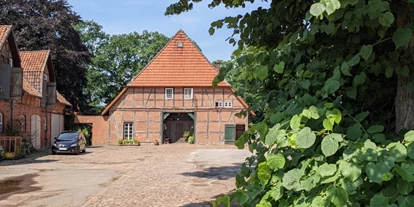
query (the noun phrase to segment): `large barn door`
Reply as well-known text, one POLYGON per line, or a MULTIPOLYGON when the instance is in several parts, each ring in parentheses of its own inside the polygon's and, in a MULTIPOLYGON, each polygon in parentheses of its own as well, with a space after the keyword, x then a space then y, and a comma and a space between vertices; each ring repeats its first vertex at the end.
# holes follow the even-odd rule
POLYGON ((35 149, 40 149, 41 147, 41 123, 40 116, 36 115, 32 115, 31 118, 31 137, 33 145, 35 149))
POLYGON ((53 144, 54 140, 54 138, 59 136, 59 135, 63 130, 64 125, 63 122, 63 115, 53 114, 51 116, 51 145, 53 144))

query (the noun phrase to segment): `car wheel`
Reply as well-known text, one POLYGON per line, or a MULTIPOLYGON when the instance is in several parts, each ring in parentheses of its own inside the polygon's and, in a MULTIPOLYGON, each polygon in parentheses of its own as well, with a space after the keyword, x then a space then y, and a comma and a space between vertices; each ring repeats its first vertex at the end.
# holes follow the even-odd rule
POLYGON ((81 147, 77 148, 76 153, 78 156, 80 153, 80 148, 81 147))
POLYGON ((56 152, 52 150, 52 155, 56 155, 56 152))
POLYGON ((82 153, 86 153, 86 146, 82 151, 82 153))

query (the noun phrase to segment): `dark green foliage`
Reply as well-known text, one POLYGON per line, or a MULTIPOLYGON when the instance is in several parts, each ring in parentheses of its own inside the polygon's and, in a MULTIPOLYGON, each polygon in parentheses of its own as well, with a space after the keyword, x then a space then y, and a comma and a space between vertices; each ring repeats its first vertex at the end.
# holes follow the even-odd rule
POLYGON ((85 92, 88 96, 90 105, 99 113, 103 108, 107 104, 143 69, 164 46, 169 40, 167 37, 157 32, 142 31, 142 34, 135 32, 128 34, 113 35, 111 36, 104 33, 101 26, 91 20, 76 26, 77 30, 80 31, 82 39, 87 45, 92 55, 92 63, 89 67, 87 73, 88 85, 85 89, 85 92))
MULTIPOLYGON (((242 149, 250 138, 249 149, 255 154, 246 160, 236 178, 236 191, 227 197, 221 197, 213 202, 213 206, 233 199, 244 206, 397 206, 413 206, 412 186, 414 173, 411 168, 413 151, 411 136, 414 125, 412 72, 413 68, 412 45, 413 24, 412 19, 413 1, 355 0, 298 1, 282 0, 269 2, 268 8, 258 8, 246 14, 229 17, 213 22, 209 31, 212 35, 215 30, 224 27, 233 29, 235 35, 229 38, 229 43, 239 45, 230 63, 222 68, 213 85, 227 77, 235 86, 240 94, 245 97, 253 110, 263 112, 263 116, 235 144, 242 149), (286 162, 282 167, 282 159, 276 159, 281 153, 286 162), (408 130, 404 140, 402 135, 408 130)), ((181 0, 167 9, 166 14, 177 14, 190 10, 197 1, 181 0)), ((208 7, 223 5, 230 8, 243 6, 252 1, 244 0, 234 1, 212 0, 208 7)))

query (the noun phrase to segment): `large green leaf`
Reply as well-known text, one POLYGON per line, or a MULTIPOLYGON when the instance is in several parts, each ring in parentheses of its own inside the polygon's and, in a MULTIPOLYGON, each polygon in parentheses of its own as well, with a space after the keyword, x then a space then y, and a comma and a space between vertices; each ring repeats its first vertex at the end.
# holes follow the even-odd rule
POLYGON ((391 12, 387 12, 382 14, 381 14, 378 20, 380 24, 387 27, 391 26, 395 19, 392 13, 391 12))
POLYGON ((296 130, 299 129, 301 120, 301 117, 297 116, 299 115, 294 115, 291 120, 290 122, 290 126, 292 130, 296 130))
POLYGON ((301 182, 302 188, 307 191, 309 191, 316 187, 317 186, 318 186, 320 179, 321 181, 321 176, 320 176, 317 174, 313 174, 313 175, 307 178, 306 180, 302 181, 301 182))
POLYGON ((302 188, 300 182, 301 179, 304 174, 301 170, 297 169, 292 169, 284 174, 282 182, 283 182, 283 186, 288 190, 300 191, 302 188))
POLYGON ((337 207, 342 207, 346 205, 348 201, 348 196, 347 192, 341 187, 331 186, 327 189, 326 193, 328 201, 329 200, 337 207))
POLYGON ((336 173, 337 168, 335 164, 330 164, 324 163, 324 164, 320 166, 317 170, 317 174, 318 172, 322 177, 326 177, 334 175, 335 171, 336 173))
POLYGON ((389 157, 393 158, 395 161, 396 162, 401 162, 405 161, 405 160, 407 156, 407 150, 404 145, 403 145, 400 143, 392 143, 387 146, 388 152, 389 157))
POLYGON ((362 46, 360 53, 361 57, 365 59, 365 60, 369 60, 368 59, 371 55, 373 50, 373 46, 371 45, 366 45, 362 46))
POLYGON ((339 89, 340 85, 340 82, 336 80, 330 79, 328 79, 325 83, 325 84, 324 88, 327 93, 330 94, 334 93, 335 92, 339 89))
POLYGON ((408 132, 404 135, 404 141, 409 142, 414 142, 414 131, 412 130, 408 132))
POLYGON ((376 183, 380 183, 383 181, 382 176, 387 173, 389 172, 389 168, 382 163, 376 163, 370 162, 366 165, 365 170, 365 171, 368 177, 371 181, 376 183))
POLYGON ((410 143, 407 147, 407 154, 409 158, 414 159, 414 143, 410 143))
POLYGON ((326 9, 326 7, 324 3, 315 3, 311 6, 310 10, 310 14, 314 16, 320 16, 326 9))
POLYGON ((398 28, 394 33, 392 39, 397 49, 404 46, 408 45, 412 38, 412 30, 407 28, 406 29, 400 28, 398 28))
POLYGON ((275 185, 277 186, 273 186, 270 191, 270 196, 276 201, 280 199, 283 195, 283 186, 281 182, 279 182, 275 185))
POLYGON ((360 85, 364 83, 366 79, 366 74, 363 72, 359 73, 361 74, 355 76, 354 79, 354 84, 356 85, 360 85))
POLYGON ((398 199, 398 206, 401 207, 413 207, 414 205, 414 195, 410 195, 406 196, 400 196, 398 199))
POLYGON ((268 162, 263 162, 258 165, 258 173, 257 173, 259 180, 260 178, 261 183, 265 185, 269 180, 271 177, 271 170, 267 163, 268 162))
POLYGON ((249 199, 249 195, 245 192, 241 191, 237 191, 234 196, 235 201, 239 204, 241 205, 245 204, 248 200, 249 199))
POLYGON ((343 161, 339 163, 339 169, 344 177, 345 177, 352 181, 355 181, 360 177, 361 173, 361 169, 354 164, 355 163, 350 162, 350 163, 343 161))
POLYGON ((370 206, 375 207, 388 207, 389 203, 388 205, 388 200, 384 195, 380 194, 376 194, 375 197, 374 195, 370 201, 370 206))
POLYGON ((260 66, 258 67, 257 67, 254 73, 256 77, 263 81, 267 76, 268 74, 268 70, 267 66, 260 66))
POLYGON ((285 158, 282 154, 278 153, 279 154, 271 154, 266 158, 267 162, 267 163, 271 169, 275 170, 283 168, 285 164, 285 158))
POLYGON ((285 64, 282 60, 280 63, 275 65, 274 67, 274 71, 277 73, 283 73, 285 65, 285 64))
POLYGON ((322 153, 327 157, 334 155, 338 150, 339 148, 338 140, 337 142, 332 136, 327 136, 322 140, 321 147, 322 153))
POLYGON ((323 127, 327 130, 328 130, 332 131, 333 129, 333 121, 329 119, 328 120, 327 118, 323 120, 323 127))
POLYGON ((397 186, 398 192, 403 195, 407 195, 413 191, 414 183, 412 182, 408 182, 404 180, 400 179, 399 181, 398 179, 397 186))
POLYGON ((380 125, 374 125, 370 126, 367 130, 367 132, 371 134, 376 133, 382 132, 384 130, 384 126, 380 125))
POLYGON ((298 148, 306 149, 310 147, 315 143, 316 137, 316 136, 309 127, 304 127, 298 134, 296 140, 296 144, 298 148))
POLYGON ((266 133, 267 131, 267 124, 262 122, 261 122, 257 124, 256 125, 256 129, 262 138, 266 133))

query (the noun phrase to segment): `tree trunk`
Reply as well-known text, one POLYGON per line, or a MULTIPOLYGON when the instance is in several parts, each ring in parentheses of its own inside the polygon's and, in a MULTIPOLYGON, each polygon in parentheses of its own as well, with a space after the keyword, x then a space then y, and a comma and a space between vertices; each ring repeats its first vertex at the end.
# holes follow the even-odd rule
MULTIPOLYGON (((407 130, 414 129, 414 93, 407 90, 406 85, 411 81, 413 76, 411 70, 410 71, 408 76, 404 76, 400 74, 398 75, 397 92, 395 101, 396 117, 396 125, 395 130, 397 133, 403 130, 407 130)), ((412 22, 411 11, 411 6, 407 0, 401 0, 399 6, 399 15, 397 19, 397 26, 400 28, 412 22), (400 12, 404 10, 406 12, 400 12)), ((402 53, 413 51, 414 45, 414 41, 412 40, 408 47, 400 49, 402 53)))
POLYGON ((408 91, 405 87, 409 82, 411 79, 411 74, 410 77, 406 77, 402 75, 398 75, 398 80, 397 93, 395 101, 396 117, 396 129, 395 129, 397 133, 404 129, 408 130, 410 129, 414 129, 414 95, 413 93, 408 91))

